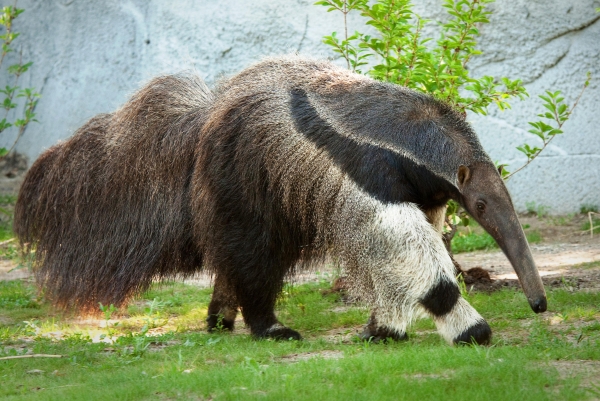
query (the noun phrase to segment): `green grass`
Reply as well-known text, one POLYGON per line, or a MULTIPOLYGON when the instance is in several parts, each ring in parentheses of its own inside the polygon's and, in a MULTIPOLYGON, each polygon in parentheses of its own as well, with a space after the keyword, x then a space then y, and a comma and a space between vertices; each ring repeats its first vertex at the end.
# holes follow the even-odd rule
POLYGON ((40 306, 38 302, 33 298, 33 288, 21 281, 0 281, 0 309, 13 310, 23 308, 27 309, 31 308, 38 309, 40 306))
MULTIPOLYGON (((451 244, 453 253, 471 252, 481 250, 490 250, 499 248, 496 241, 475 222, 471 222, 469 226, 470 227, 462 228, 455 234, 451 244)), ((523 227, 527 240, 530 244, 542 242, 543 239, 540 233, 534 229, 530 229, 530 225, 524 225, 523 227)))
POLYGON ((576 268, 590 269, 588 268, 600 267, 600 261, 596 261, 592 262, 586 262, 579 264, 572 266, 576 268))
POLYGON ((564 226, 568 225, 572 223, 574 218, 577 215, 574 213, 570 213, 570 214, 559 216, 549 216, 544 219, 545 223, 549 225, 556 226, 564 226))
MULTIPOLYGON (((542 400, 584 400, 600 398, 600 292, 573 292, 569 285, 548 292, 549 312, 540 316, 532 313, 522 292, 508 289, 490 294, 466 292, 467 299, 489 322, 495 334, 491 347, 450 347, 442 341, 430 319, 418 320, 409 330, 410 341, 377 345, 358 341, 356 334, 368 318, 369 310, 361 305, 343 303, 339 294, 323 292, 330 287, 327 282, 285 287, 277 306, 280 321, 301 332, 305 340, 297 342, 258 341, 251 338, 240 321, 236 332, 205 333, 206 310, 212 291, 176 282, 155 285, 136 299, 124 310, 106 313, 105 317, 83 320, 74 314, 57 311, 46 302, 29 281, 0 282, 0 358, 28 353, 59 355, 64 357, 0 360, 0 400, 144 400, 148 399, 277 400, 372 400, 457 399, 498 400, 513 399, 542 400), (595 364, 595 369, 572 369, 583 362, 595 364)), ((470 250, 496 248, 494 240, 475 226, 475 230, 457 235, 453 243, 470 250)), ((538 233, 524 227, 530 241, 541 240, 538 233)), ((598 262, 576 266, 585 269, 598 268, 598 262)), ((1 256, 12 258, 9 247, 1 256)))
POLYGON ((251 399, 282 400, 370 400, 459 399, 496 400, 515 399, 540 400, 583 400, 600 396, 600 387, 591 384, 587 370, 559 371, 560 364, 576 364, 582 360, 600 362, 600 293, 572 292, 566 289, 548 291, 549 311, 545 316, 533 315, 521 291, 505 290, 491 294, 466 293, 468 300, 487 319, 495 333, 492 347, 450 347, 439 338, 431 319, 419 320, 409 331, 410 341, 376 345, 358 341, 354 335, 367 319, 369 311, 360 305, 345 305, 338 294, 324 294, 327 283, 287 286, 278 304, 278 315, 283 322, 300 331, 306 339, 298 342, 256 341, 244 332, 205 334, 204 321, 211 291, 179 283, 157 285, 134 301, 126 310, 113 313, 107 327, 98 328, 103 318, 83 324, 73 316, 56 312, 43 301, 37 299, 35 289, 27 282, 0 283, 0 357, 28 353, 64 355, 61 359, 45 358, 0 360, 0 398, 8 400, 204 399, 223 400, 251 399), (99 333, 116 340, 114 344, 91 342, 99 333), (555 316, 562 320, 560 325, 549 324, 549 318, 555 316))
MULTIPOLYGON (((460 233, 456 235, 452 241, 452 249, 453 253, 470 252, 480 250, 489 250, 498 248, 496 241, 487 233, 469 232, 471 233, 460 233)), ((534 230, 525 233, 527 239, 530 244, 542 242, 542 236, 538 231, 534 230)))
POLYGON ((462 233, 462 232, 455 235, 451 244, 453 253, 471 252, 478 250, 486 250, 498 248, 498 246, 494 239, 488 233, 475 233, 477 232, 462 233))
POLYGON ((526 208, 528 213, 532 215, 536 216, 539 218, 543 218, 547 216, 550 208, 546 206, 541 204, 537 204, 536 202, 526 202, 526 208))
POLYGON ((543 239, 540 233, 536 230, 530 230, 532 231, 527 231, 525 232, 526 238, 529 244, 533 244, 542 242, 543 239))
POLYGON ((589 212, 598 213, 598 209, 599 210, 597 205, 589 204, 583 204, 580 208, 580 213, 583 214, 588 214, 589 212))
POLYGON ((13 229, 12 231, 14 205, 16 201, 16 196, 12 195, 0 195, 0 258, 3 258, 13 260, 17 260, 20 256, 17 247, 17 242, 14 236, 13 229))

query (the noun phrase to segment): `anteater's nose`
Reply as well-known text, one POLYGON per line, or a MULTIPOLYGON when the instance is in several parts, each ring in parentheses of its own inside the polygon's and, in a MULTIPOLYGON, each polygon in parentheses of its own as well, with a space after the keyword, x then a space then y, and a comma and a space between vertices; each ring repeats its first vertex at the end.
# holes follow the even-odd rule
POLYGON ((535 300, 530 301, 530 305, 532 309, 535 313, 541 313, 546 311, 547 309, 547 301, 546 297, 542 297, 535 300))

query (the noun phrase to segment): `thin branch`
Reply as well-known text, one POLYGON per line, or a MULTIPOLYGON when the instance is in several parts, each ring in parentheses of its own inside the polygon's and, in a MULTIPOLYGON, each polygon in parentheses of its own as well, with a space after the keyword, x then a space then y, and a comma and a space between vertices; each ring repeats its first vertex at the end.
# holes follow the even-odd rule
POLYGON ((589 211, 588 213, 588 217, 590 225, 590 234, 591 238, 593 238, 594 230, 595 228, 593 222, 592 215, 595 214, 599 214, 594 212, 589 211))
MULTIPOLYGON (((347 54, 348 52, 348 32, 347 19, 348 9, 347 0, 344 0, 343 6, 344 24, 345 35, 346 49, 345 48, 347 54)), ((349 58, 346 58, 347 62, 347 68, 350 69, 350 65, 349 58)))
POLYGON ((412 55, 410 63, 409 63, 407 75, 404 84, 406 87, 410 81, 416 60, 418 51, 418 41, 421 29, 420 18, 417 18, 417 28, 414 35, 413 42, 412 55))
MULTIPOLYGON (((17 144, 20 138, 23 134, 27 126, 31 120, 24 124, 19 127, 18 135, 8 151, 0 160, 4 159, 5 158, 13 151, 17 144)), ((27 107, 25 111, 26 113, 27 109, 31 112, 33 112, 34 111, 37 104, 33 99, 28 98, 29 102, 29 107, 27 107)))
MULTIPOLYGON (((516 170, 507 175, 504 179, 506 181, 516 173, 523 169, 531 163, 534 159, 538 157, 541 153, 547 146, 557 135, 552 135, 548 140, 544 140, 544 143, 542 147, 536 154, 529 158, 527 162, 516 170)), ((581 91, 580 92, 575 102, 566 116, 570 117, 577 105, 584 92, 588 86, 588 80, 586 80, 581 91)), ((561 129, 564 124, 567 120, 561 121, 556 114, 555 110, 555 120, 558 124, 558 129, 561 129)))
MULTIPOLYGON (((390 71, 388 59, 389 59, 390 52, 389 37, 385 42, 385 58, 384 58, 386 66, 386 73, 385 77, 387 82, 389 82, 390 75, 390 71)), ((388 12, 384 18, 385 22, 389 21, 390 16, 395 5, 395 1, 391 1, 390 6, 388 10, 388 12)), ((392 28, 388 28, 389 31, 392 28)))
POLYGON ((1 247, 10 243, 14 241, 15 241, 16 238, 13 238, 0 242, 0 247, 1 247))
MULTIPOLYGON (((554 138, 556 136, 554 135, 546 141, 544 141, 544 144, 536 154, 530 158, 529 158, 527 162, 516 170, 507 175, 504 179, 506 181, 516 173, 520 171, 530 164, 547 146, 554 138)), ((560 129, 561 125, 559 125, 560 129)))
POLYGON ((15 356, 1 357, 0 360, 23 359, 28 358, 61 358, 64 356, 62 355, 42 354, 30 354, 28 355, 21 355, 15 356))
MULTIPOLYGON (((460 39, 454 51, 452 52, 451 61, 455 62, 459 56, 460 51, 464 49, 461 48, 466 37, 471 27, 475 25, 475 23, 471 23, 469 24, 465 24, 463 31, 461 32, 460 39)), ((449 100, 452 93, 452 89, 456 82, 456 78, 452 78, 448 87, 448 92, 446 100, 449 100)), ((452 77, 454 73, 450 63, 446 63, 446 69, 447 73, 452 77)), ((472 4, 469 11, 468 20, 471 21, 473 16, 474 8, 474 4, 472 4)), ((463 69, 466 62, 466 60, 463 64, 463 69)), ((458 93, 458 88, 456 88, 456 89, 458 93)))
MULTIPOLYGON (((19 89, 17 85, 21 74, 17 72, 16 74, 15 72, 15 80, 14 84, 13 91, 10 92, 10 96, 8 96, 9 101, 12 105, 12 101, 14 97, 15 92, 19 89)), ((6 111, 4 117, 5 119, 8 118, 8 115, 11 109, 12 108, 6 108, 6 111)), ((19 65, 22 65, 22 47, 20 53, 19 65)))
MULTIPOLYGON (((12 29, 12 21, 17 17, 13 18, 11 14, 11 18, 9 20, 9 26, 6 27, 6 34, 10 34, 12 32, 11 27, 12 29)), ((8 52, 7 51, 3 51, 1 56, 0 59, 0 68, 2 65, 3 61, 5 57, 8 52)), ((16 10, 17 2, 17 0, 15 0, 13 7, 13 10, 16 10)), ((13 40, 9 41, 5 41, 4 44, 9 45, 12 41, 13 40)))

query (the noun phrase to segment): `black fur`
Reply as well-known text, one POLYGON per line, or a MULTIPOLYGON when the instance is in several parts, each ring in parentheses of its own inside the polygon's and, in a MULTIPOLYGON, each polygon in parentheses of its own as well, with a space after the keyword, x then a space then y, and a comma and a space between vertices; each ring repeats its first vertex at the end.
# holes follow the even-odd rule
POLYGON ((443 316, 450 312, 453 308, 460 296, 460 290, 456 284, 445 280, 440 280, 436 285, 432 287, 424 297, 420 299, 420 303, 432 314, 436 316, 443 316))
POLYGON ((454 344, 472 344, 487 345, 491 342, 492 332, 490 327, 486 322, 482 320, 465 331, 458 336, 453 340, 454 344))

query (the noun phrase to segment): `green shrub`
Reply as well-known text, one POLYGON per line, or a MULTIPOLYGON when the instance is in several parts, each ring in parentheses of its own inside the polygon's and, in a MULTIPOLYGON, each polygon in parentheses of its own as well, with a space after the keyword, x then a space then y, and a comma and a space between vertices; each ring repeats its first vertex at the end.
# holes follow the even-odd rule
MULTIPOLYGON (((5 111, 4 117, 0 122, 0 133, 12 129, 16 130, 16 135, 13 143, 9 149, 5 148, 0 148, 0 159, 6 157, 14 148, 23 134, 28 124, 36 120, 34 111, 39 99, 40 95, 35 88, 23 88, 19 86, 19 81, 22 75, 26 73, 32 65, 32 62, 24 62, 22 58, 22 50, 21 50, 18 63, 8 66, 5 72, 6 76, 5 80, 6 84, 5 88, 0 89, 0 93, 4 94, 2 105, 5 111), (13 109, 17 109, 19 105, 17 102, 19 98, 24 99, 21 106, 21 111, 15 119, 9 120, 9 114, 13 109)), ((15 50, 11 47, 14 40, 18 38, 19 33, 14 32, 13 26, 14 20, 25 10, 16 8, 16 6, 4 6, 0 13, 0 26, 4 27, 4 32, 0 37, 0 42, 2 47, 2 51, 0 57, 0 72, 7 55, 15 50)))

